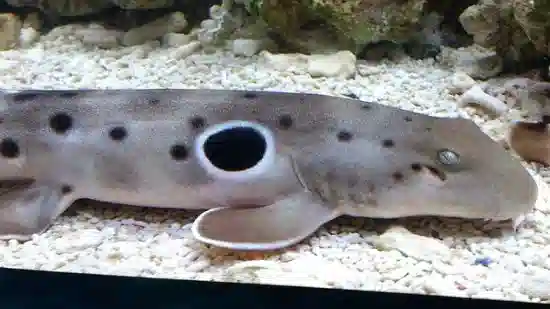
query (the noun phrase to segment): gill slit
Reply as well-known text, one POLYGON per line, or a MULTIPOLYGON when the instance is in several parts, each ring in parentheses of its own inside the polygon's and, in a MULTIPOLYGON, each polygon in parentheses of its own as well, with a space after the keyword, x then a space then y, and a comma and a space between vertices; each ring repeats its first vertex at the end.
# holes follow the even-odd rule
POLYGON ((308 188, 297 165, 297 162, 292 155, 293 154, 289 154, 290 162, 291 160, 291 165, 293 172, 295 175, 298 181, 304 189, 307 192, 311 192, 308 188))

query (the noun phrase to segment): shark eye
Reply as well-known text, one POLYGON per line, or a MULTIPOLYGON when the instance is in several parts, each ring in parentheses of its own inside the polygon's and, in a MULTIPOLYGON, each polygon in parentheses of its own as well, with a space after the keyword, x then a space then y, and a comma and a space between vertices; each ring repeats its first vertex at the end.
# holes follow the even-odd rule
POLYGON ((443 149, 438 152, 437 157, 440 163, 444 165, 456 165, 460 162, 460 158, 458 154, 448 149, 443 149))

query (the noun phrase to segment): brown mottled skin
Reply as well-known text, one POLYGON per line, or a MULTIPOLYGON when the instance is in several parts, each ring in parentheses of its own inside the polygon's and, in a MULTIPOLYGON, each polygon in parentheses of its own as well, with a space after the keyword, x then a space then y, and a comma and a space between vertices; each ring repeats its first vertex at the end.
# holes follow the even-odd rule
POLYGON ((25 239, 43 231, 76 199, 87 198, 110 202, 159 207, 207 209, 193 224, 194 236, 207 243, 238 249, 274 249, 289 246, 308 236, 326 221, 341 215, 393 218, 406 216, 427 215, 504 220, 517 218, 532 209, 537 193, 535 182, 521 164, 469 120, 433 117, 396 108, 352 99, 310 94, 224 90, 172 90, 130 90, 28 91, 4 94, 1 100, 8 105, 1 113, 0 141, 9 138, 17 142, 19 154, 16 158, 0 158, 0 181, 31 180, 0 193, 0 237, 25 239), (271 130, 276 140, 276 164, 264 174, 244 182, 233 182, 214 178, 199 166, 192 150, 194 140, 204 129, 229 120, 246 120, 260 123, 271 130), (447 148, 459 155, 458 164, 446 165, 438 161, 438 152, 447 148), (183 160, 174 160, 170 155, 170 147, 183 144, 189 153, 183 160), (120 126, 128 133, 120 142, 109 137, 109 129, 120 126), (70 129, 60 130, 67 123, 59 120, 51 127, 52 116, 64 113, 71 118, 70 129))
POLYGON ((533 123, 531 122, 518 122, 511 126, 509 133, 508 143, 513 150, 525 161, 538 163, 545 166, 550 166, 550 133, 548 129, 549 120, 546 116, 545 121, 533 123))

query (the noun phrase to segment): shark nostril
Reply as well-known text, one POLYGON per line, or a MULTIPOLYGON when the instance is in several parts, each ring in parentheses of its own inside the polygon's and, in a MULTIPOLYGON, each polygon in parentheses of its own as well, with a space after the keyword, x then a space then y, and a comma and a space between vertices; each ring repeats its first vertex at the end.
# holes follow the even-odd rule
POLYGON ((64 185, 61 187, 61 191, 63 195, 65 195, 69 194, 73 192, 73 187, 69 185, 64 185))
POLYGON ((394 172, 392 175, 393 180, 396 182, 400 182, 404 180, 404 176, 403 173, 399 172, 394 172))
POLYGON ((412 163, 410 166, 411 170, 415 172, 420 172, 424 170, 430 173, 441 180, 441 181, 445 181, 446 179, 446 174, 442 171, 439 169, 432 166, 426 165, 419 163, 412 163))
POLYGON ((411 169, 416 172, 418 172, 422 170, 422 165, 418 163, 412 163, 411 165, 411 169))

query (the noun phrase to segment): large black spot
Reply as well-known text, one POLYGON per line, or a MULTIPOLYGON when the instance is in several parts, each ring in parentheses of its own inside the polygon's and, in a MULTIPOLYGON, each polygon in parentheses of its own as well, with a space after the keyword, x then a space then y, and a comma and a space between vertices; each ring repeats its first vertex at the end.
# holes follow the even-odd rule
POLYGON ((13 95, 13 100, 17 103, 22 103, 28 101, 33 100, 39 96, 41 94, 37 92, 30 90, 25 90, 27 91, 22 91, 13 95))
POLYGON ((14 139, 10 138, 6 138, 1 141, 0 142, 0 154, 4 157, 10 159, 18 157, 20 152, 19 146, 17 142, 14 139))
POLYGON ((70 130, 73 124, 73 120, 71 116, 65 113, 61 112, 55 114, 51 116, 49 120, 49 124, 52 130, 56 133, 61 134, 65 133, 69 130, 70 130))
POLYGON ((207 158, 213 165, 222 170, 235 172, 245 170, 253 167, 263 158, 267 149, 267 144, 262 134, 255 129, 250 127, 232 127, 211 135, 205 142, 202 147, 207 158))
POLYGON ((243 95, 244 98, 249 99, 256 99, 258 97, 257 93, 253 92, 246 91, 243 95))
POLYGON ((68 99, 73 98, 78 96, 80 92, 75 90, 59 90, 58 92, 58 96, 62 98, 68 99))

